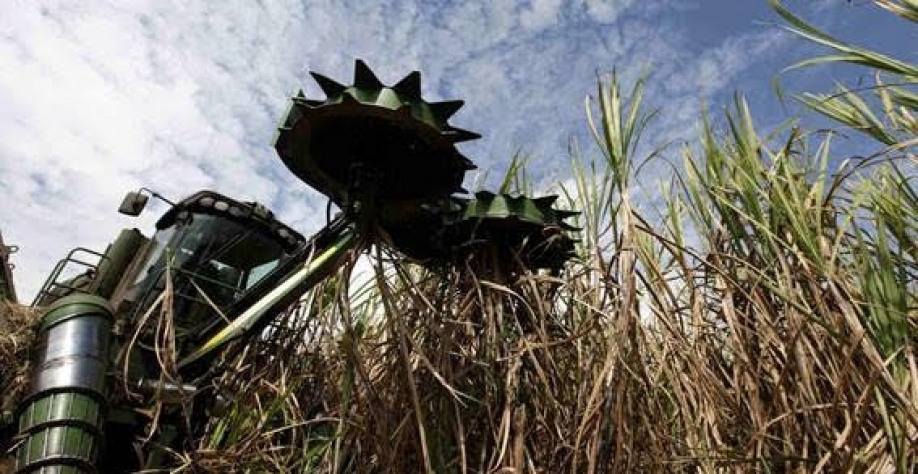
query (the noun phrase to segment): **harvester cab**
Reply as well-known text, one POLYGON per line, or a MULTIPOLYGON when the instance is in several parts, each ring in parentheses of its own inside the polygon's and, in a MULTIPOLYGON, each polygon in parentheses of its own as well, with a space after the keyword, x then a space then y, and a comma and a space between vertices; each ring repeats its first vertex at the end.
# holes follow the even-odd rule
POLYGON ((211 191, 201 191, 174 205, 160 218, 147 249, 133 274, 127 275, 120 298, 135 308, 134 312, 146 311, 164 291, 168 280, 172 287, 174 298, 173 310, 176 326, 181 333, 198 334, 216 315, 216 311, 224 311, 247 289, 252 287, 295 250, 304 240, 300 234, 274 218, 273 213, 262 205, 253 202, 243 203, 211 191))
MULTIPOLYGON (((187 310, 196 307, 198 313, 207 308, 223 310, 247 289, 251 287, 301 244, 304 239, 299 233, 276 219, 271 211, 259 203, 238 201, 218 193, 204 190, 176 203, 166 201, 170 206, 157 222, 154 235, 148 238, 135 229, 124 229, 106 251, 98 254, 95 262, 74 257, 93 252, 79 247, 58 263, 33 302, 33 306, 46 306, 69 294, 95 294, 107 299, 117 314, 132 313, 134 319, 148 309, 162 293, 166 283, 167 271, 176 300, 176 316, 189 321, 195 319, 187 310), (73 277, 62 279, 63 270, 80 265, 85 269, 73 277)), ((146 202, 146 196, 137 192, 130 192, 118 210, 124 214, 135 216, 140 214, 146 202)))

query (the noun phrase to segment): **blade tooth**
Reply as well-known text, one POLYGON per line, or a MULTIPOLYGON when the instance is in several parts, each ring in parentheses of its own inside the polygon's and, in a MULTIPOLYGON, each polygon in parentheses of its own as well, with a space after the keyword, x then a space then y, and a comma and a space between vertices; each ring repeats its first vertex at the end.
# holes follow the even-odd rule
POLYGON ((447 101, 432 103, 428 104, 436 119, 442 123, 444 123, 464 105, 464 100, 455 100, 453 101, 447 101))
POLYGON ((461 164, 463 168, 467 171, 476 169, 478 168, 476 164, 466 157, 460 155, 462 159, 461 164))
POLYGON ((327 98, 335 97, 343 93, 346 88, 347 87, 325 76, 315 72, 310 72, 311 75, 325 94, 327 98))
POLYGON ((279 128, 281 130, 288 129, 292 129, 296 124, 304 115, 303 107, 296 101, 298 100, 294 98, 279 128))
POLYGON ((453 127, 445 127, 443 133, 451 140, 455 143, 477 139, 481 138, 480 134, 466 130, 453 127))
POLYGON ((413 71, 406 76, 391 88, 401 95, 404 95, 413 99, 421 99, 421 76, 419 71, 413 71))
POLYGON ((304 93, 303 89, 299 89, 296 95, 297 98, 304 98, 306 97, 304 93))
POLYGON ((558 197, 557 195, 542 196, 544 197, 535 198, 534 200, 538 206, 551 206, 557 201, 558 197))
POLYGON ((555 210, 556 215, 558 216, 559 220, 561 220, 580 215, 581 213, 577 211, 561 210, 555 210))
POLYGON ((384 87, 381 82, 370 69, 363 60, 357 59, 355 63, 354 86, 360 88, 374 88, 378 89, 384 87))
POLYGON ((325 101, 309 99, 305 98, 305 96, 298 96, 293 98, 293 102, 301 106, 307 106, 311 108, 317 107, 325 104, 325 101))

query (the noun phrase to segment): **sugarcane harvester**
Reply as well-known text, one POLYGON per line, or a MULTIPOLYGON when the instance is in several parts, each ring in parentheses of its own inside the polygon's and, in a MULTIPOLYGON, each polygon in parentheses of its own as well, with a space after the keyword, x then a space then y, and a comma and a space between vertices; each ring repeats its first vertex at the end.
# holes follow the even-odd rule
MULTIPOLYGON (((449 125, 448 120, 461 106, 463 101, 425 102, 421 97, 421 75, 414 71, 394 85, 385 86, 362 61, 357 60, 353 85, 347 86, 312 72, 326 99, 312 101, 301 92, 292 98, 273 142, 283 163, 299 178, 329 198, 342 211, 309 240, 279 221, 263 205, 238 201, 206 190, 173 204, 157 223, 155 234, 149 240, 135 230, 124 230, 94 266, 85 263, 76 250, 56 268, 34 303, 49 306, 39 324, 33 379, 27 395, 16 408, 16 472, 120 472, 163 466, 162 449, 135 454, 131 444, 149 422, 143 411, 155 401, 192 399, 195 404, 220 404, 220 394, 213 392, 212 382, 219 374, 219 356, 231 341, 257 337, 274 317, 296 302, 305 292, 341 268, 342 262, 372 245, 386 246, 417 262, 443 265, 489 244, 526 250, 515 253, 533 267, 558 268, 573 252, 572 227, 563 221, 573 213, 552 208, 553 197, 535 199, 478 192, 473 199, 458 198, 465 172, 476 167, 455 146, 480 135, 449 125), (159 307, 168 307, 172 318, 170 347, 178 359, 164 371, 161 324, 159 307), (67 262, 87 265, 86 272, 63 282, 56 278, 67 262)), ((175 447, 185 436, 180 407, 160 414, 158 445, 175 447)), ((139 215, 150 195, 166 200, 152 191, 129 193, 119 211, 139 215)), ((206 410, 194 409, 195 416, 207 416, 206 410)))

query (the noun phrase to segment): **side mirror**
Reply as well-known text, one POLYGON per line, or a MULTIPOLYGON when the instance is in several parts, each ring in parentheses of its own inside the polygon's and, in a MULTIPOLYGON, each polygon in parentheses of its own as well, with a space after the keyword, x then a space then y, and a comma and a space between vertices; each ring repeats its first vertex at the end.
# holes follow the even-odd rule
POLYGON ((128 192, 119 207, 118 212, 130 216, 137 216, 142 212, 150 197, 139 192, 128 192))

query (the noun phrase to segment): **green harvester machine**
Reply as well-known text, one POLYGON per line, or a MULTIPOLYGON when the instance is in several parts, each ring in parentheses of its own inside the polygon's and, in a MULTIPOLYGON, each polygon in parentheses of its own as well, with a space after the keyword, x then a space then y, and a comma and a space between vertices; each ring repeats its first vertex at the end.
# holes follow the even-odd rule
POLYGON ((385 86, 361 60, 357 60, 353 85, 344 85, 317 73, 312 74, 327 98, 313 101, 300 93, 292 98, 273 142, 282 162, 300 179, 328 197, 342 212, 309 239, 281 222, 262 204, 238 201, 213 191, 201 191, 174 203, 147 189, 128 193, 118 211, 138 216, 152 196, 170 204, 150 238, 133 229, 124 229, 104 252, 76 248, 56 266, 32 304, 46 309, 39 322, 30 387, 12 412, 8 448, 15 453, 16 473, 107 473, 169 468, 164 448, 179 450, 190 435, 180 404, 191 400, 193 416, 206 419, 223 400, 213 387, 230 340, 244 342, 263 333, 268 324, 316 284, 335 273, 345 261, 373 245, 382 245, 421 265, 447 265, 478 253, 499 260, 517 259, 530 269, 559 269, 573 254, 575 229, 564 221, 575 213, 554 208, 555 196, 536 198, 480 192, 469 198, 458 197, 466 171, 476 168, 455 146, 480 135, 450 125, 447 120, 462 107, 463 101, 425 102, 421 96, 421 75, 413 71, 393 86, 385 86), (158 360, 156 332, 142 330, 165 303, 170 305, 178 361, 173 374, 165 374, 158 360), (145 411, 155 401, 169 406, 160 414, 154 442, 139 444, 151 421, 145 411), (61 278, 76 267, 77 277, 61 278))

